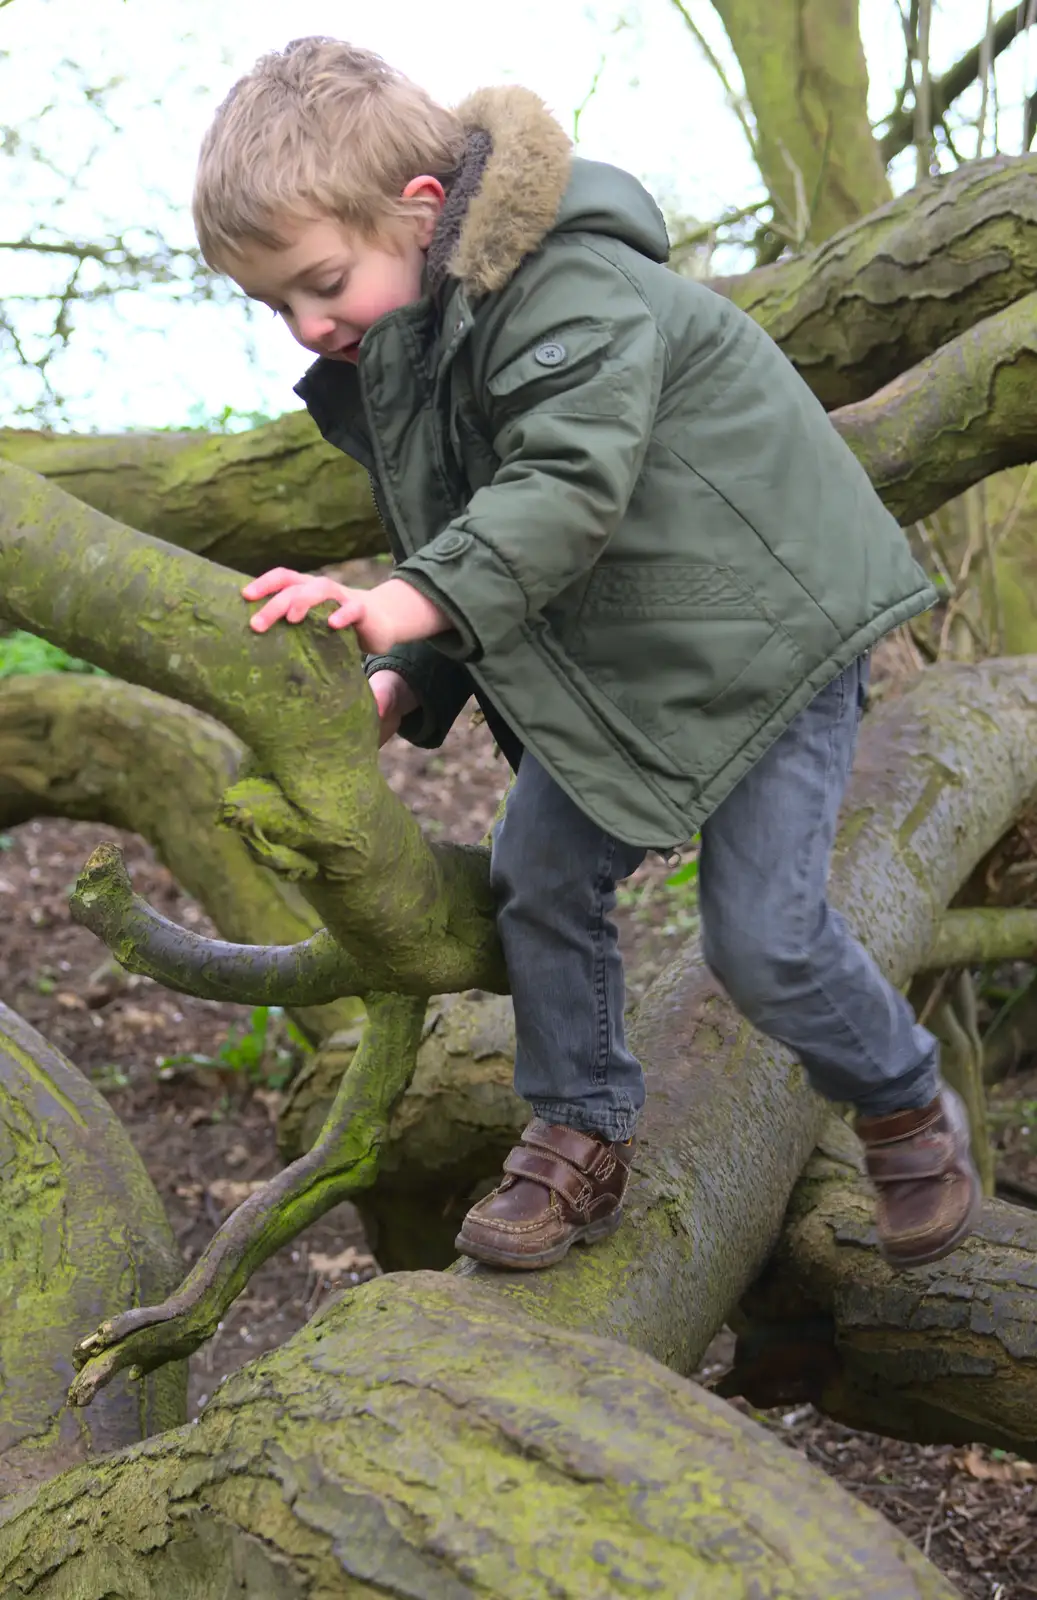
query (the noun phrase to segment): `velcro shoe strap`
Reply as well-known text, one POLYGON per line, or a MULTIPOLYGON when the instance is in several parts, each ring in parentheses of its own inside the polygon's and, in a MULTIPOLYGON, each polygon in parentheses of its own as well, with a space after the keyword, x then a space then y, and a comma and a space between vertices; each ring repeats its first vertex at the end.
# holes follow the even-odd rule
POLYGON ((518 1146, 508 1154, 504 1164, 505 1173, 529 1179, 541 1184, 562 1197, 574 1211, 584 1215, 594 1194, 593 1186, 564 1161, 548 1153, 518 1146))
POLYGON ((866 1166, 869 1177, 876 1183, 887 1183, 919 1180, 940 1177, 956 1168, 956 1140, 949 1134, 935 1134, 923 1139, 896 1141, 866 1147, 866 1166))
POLYGON ((534 1118, 524 1130, 521 1136, 523 1145, 543 1151, 560 1159, 590 1177, 596 1177, 603 1166, 610 1174, 615 1168, 615 1157, 611 1149, 594 1138, 576 1130, 550 1124, 534 1118))

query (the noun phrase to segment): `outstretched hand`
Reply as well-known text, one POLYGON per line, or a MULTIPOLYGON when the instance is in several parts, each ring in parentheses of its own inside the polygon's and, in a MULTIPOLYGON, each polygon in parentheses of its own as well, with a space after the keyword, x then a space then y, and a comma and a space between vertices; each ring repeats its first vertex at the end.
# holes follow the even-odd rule
POLYGON ((262 634, 281 619, 294 624, 304 620, 312 608, 334 601, 338 606, 328 619, 328 625, 335 629, 354 627, 360 648, 372 654, 383 654, 397 644, 430 637, 451 627, 451 621, 436 605, 405 580, 393 578, 371 590, 351 588, 325 576, 309 575, 279 566, 251 581, 240 591, 247 601, 267 600, 250 619, 250 628, 262 634))

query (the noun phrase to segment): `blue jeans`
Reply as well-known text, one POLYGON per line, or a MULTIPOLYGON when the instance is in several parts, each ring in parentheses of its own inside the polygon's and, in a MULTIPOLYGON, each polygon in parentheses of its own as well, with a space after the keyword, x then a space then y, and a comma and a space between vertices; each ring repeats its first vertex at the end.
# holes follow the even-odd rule
MULTIPOLYGON (((813 1088, 830 1100, 850 1103, 867 1116, 926 1105, 938 1091, 938 1046, 827 901, 826 887, 839 807, 848 782, 866 685, 867 663, 862 657, 821 691, 702 827, 699 881, 704 956, 742 1014, 764 1033, 788 1046, 803 1064, 813 1088)), ((498 924, 512 988, 516 1022, 515 1088, 537 1116, 612 1140, 629 1138, 644 1100, 644 1074, 625 1041, 623 967, 610 914, 615 907, 615 885, 635 871, 647 852, 610 836, 585 817, 526 750, 493 843, 491 878, 498 902, 498 924)))

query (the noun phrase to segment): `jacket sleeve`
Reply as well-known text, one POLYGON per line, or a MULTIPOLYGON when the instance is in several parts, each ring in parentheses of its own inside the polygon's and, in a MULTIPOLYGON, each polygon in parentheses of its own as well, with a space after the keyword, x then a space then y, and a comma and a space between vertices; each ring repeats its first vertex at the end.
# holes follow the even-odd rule
POLYGON ((436 748, 441 745, 473 691, 473 682, 462 662, 448 656, 427 641, 396 645, 393 650, 383 655, 366 657, 364 665, 368 677, 378 670, 392 670, 407 680, 420 702, 420 706, 401 721, 400 733, 409 743, 422 748, 436 748))
POLYGON ((477 393, 500 464, 492 480, 438 536, 399 566, 396 575, 413 583, 449 615, 456 631, 437 638, 437 652, 474 660, 500 649, 514 632, 594 565, 623 517, 642 466, 662 386, 665 348, 650 309, 622 269, 590 247, 574 242, 548 249, 521 268, 499 299, 477 358, 477 393))

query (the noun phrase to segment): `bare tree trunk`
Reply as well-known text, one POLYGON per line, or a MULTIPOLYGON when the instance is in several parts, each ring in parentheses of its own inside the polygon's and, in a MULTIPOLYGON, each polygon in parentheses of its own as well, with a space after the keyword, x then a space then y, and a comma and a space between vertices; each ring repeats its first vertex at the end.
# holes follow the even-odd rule
POLYGON ((762 7, 754 0, 713 0, 739 61, 756 124, 755 154, 767 190, 775 202, 778 223, 796 246, 823 240, 890 198, 889 183, 867 114, 868 74, 859 32, 856 0, 772 0, 762 7))

